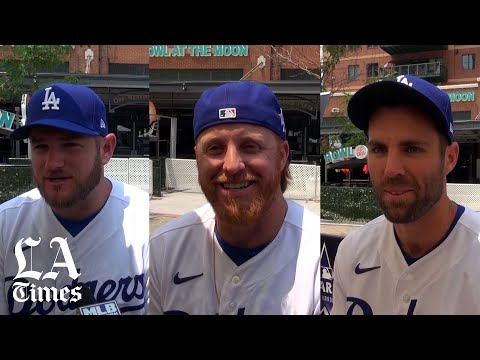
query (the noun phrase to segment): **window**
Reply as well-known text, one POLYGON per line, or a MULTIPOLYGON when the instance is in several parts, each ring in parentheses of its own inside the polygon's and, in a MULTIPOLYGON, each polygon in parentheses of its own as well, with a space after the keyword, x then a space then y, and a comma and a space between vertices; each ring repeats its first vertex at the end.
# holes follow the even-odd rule
MULTIPOLYGON (((6 72, 7 70, 7 66, 5 61, 4 61, 5 59, 1 60, 0 61, 0 72, 6 72)), ((15 67, 16 65, 17 67, 20 62, 20 60, 13 60, 13 62, 15 63, 15 67)))
MULTIPOLYGON (((319 78, 300 69, 281 69, 281 80, 318 80, 319 78)), ((316 68, 318 69, 310 69, 308 70, 315 74, 320 75, 320 69, 316 68)))
POLYGON ((378 77, 379 75, 378 63, 371 63, 367 64, 367 77, 369 78, 374 77, 378 77))
POLYGON ((148 75, 149 73, 149 65, 137 64, 128 64, 110 63, 109 66, 109 74, 113 74, 134 75, 148 75))
POLYGON ((359 65, 349 65, 348 68, 348 80, 352 81, 353 80, 357 80, 359 77, 359 65))
POLYGON ((471 112, 469 111, 456 111, 452 112, 453 119, 454 121, 461 120, 471 120, 471 112))
POLYGON ((427 74, 430 75, 440 75, 441 69, 441 65, 443 64, 443 60, 440 58, 432 58, 428 60, 427 69, 427 74))
POLYGON ((58 63, 53 64, 55 65, 46 66, 43 68, 38 70, 38 73, 44 72, 57 73, 69 73, 69 62, 60 62, 58 63))
POLYGON ((235 81, 240 79, 243 75, 243 71, 241 70, 233 70, 225 69, 227 70, 220 69, 222 70, 212 70, 210 71, 211 75, 211 80, 214 81, 235 81))
POLYGON ((466 55, 462 55, 462 69, 465 70, 471 70, 475 69, 475 54, 468 54, 466 55))
POLYGON ((150 72, 150 80, 172 81, 178 81, 179 76, 178 75, 178 70, 167 70, 151 69, 150 72))
MULTIPOLYGON (((40 68, 35 72, 39 73, 69 73, 69 62, 56 62, 56 63, 40 68)), ((7 71, 7 67, 5 63, 5 62, 0 60, 0 72, 5 72, 7 71)), ((19 60, 14 60, 15 63, 21 63, 21 61, 19 60)))
POLYGON ((224 69, 214 70, 192 69, 178 70, 180 69, 150 69, 150 80, 159 81, 238 81, 243 75, 243 69, 224 69))

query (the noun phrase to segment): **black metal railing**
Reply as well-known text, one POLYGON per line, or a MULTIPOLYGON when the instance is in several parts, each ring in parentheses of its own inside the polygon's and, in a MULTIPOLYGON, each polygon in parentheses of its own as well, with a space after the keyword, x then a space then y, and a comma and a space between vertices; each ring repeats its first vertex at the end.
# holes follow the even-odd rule
POLYGON ((383 68, 379 68, 379 77, 389 77, 401 75, 412 75, 417 76, 423 78, 430 78, 436 81, 445 81, 447 76, 446 72, 446 68, 443 63, 443 61, 436 61, 434 62, 430 62, 410 64, 404 64, 388 66, 383 68))
POLYGON ((166 185, 165 187, 166 182, 165 171, 165 157, 157 159, 152 159, 153 165, 153 174, 152 178, 153 184, 153 196, 162 196, 162 191, 166 191, 166 185))

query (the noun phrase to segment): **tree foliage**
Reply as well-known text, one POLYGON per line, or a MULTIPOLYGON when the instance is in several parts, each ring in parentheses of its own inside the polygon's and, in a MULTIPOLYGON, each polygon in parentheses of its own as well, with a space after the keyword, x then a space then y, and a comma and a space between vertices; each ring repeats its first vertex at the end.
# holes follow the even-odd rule
POLYGON ((6 52, 4 60, 0 60, 0 64, 3 69, 4 73, 0 74, 0 98, 5 101, 19 102, 23 93, 31 93, 38 89, 45 84, 40 84, 37 78, 37 74, 41 72, 53 72, 66 60, 73 50, 72 45, 15 45, 11 47, 12 52, 6 52))
POLYGON ((272 63, 294 65, 292 66, 308 74, 311 78, 320 80, 320 87, 319 92, 327 90, 333 91, 331 81, 333 72, 340 59, 345 57, 359 50, 362 45, 310 45, 305 47, 301 46, 285 45, 256 45, 263 55, 272 59, 272 63), (318 46, 318 50, 311 50, 318 46), (305 51, 307 47, 309 51, 305 51))
POLYGON ((320 45, 318 45, 318 51, 311 51, 316 46, 312 45, 308 46, 292 45, 256 45, 261 50, 262 54, 272 59, 272 62, 278 64, 288 64, 302 71, 310 76, 310 78, 320 80, 320 45), (307 46, 310 51, 308 54, 305 52, 307 46))
MULTIPOLYGON (((348 81, 347 77, 343 80, 338 78, 333 84, 333 74, 336 67, 340 60, 348 56, 351 56, 361 48, 361 45, 325 45, 323 53, 322 74, 321 85, 322 91, 329 91, 332 93, 343 93, 343 87, 347 85, 348 81)), ((335 121, 341 131, 338 133, 325 136, 321 139, 322 145, 320 149, 322 155, 339 147, 354 146, 366 143, 366 135, 355 127, 346 115, 339 115, 328 121, 335 121)), ((346 108, 351 96, 345 93, 343 97, 344 103, 344 108, 346 108)))
MULTIPOLYGON (((355 52, 361 49, 361 45, 318 45, 318 52, 311 51, 309 57, 304 53, 301 46, 283 45, 257 45, 262 54, 272 59, 272 63, 293 65, 296 68, 308 74, 311 78, 320 80, 320 85, 319 92, 330 91, 332 94, 336 92, 343 93, 343 87, 348 85, 348 75, 343 79, 336 79, 335 83, 332 81, 335 68, 341 59, 350 56, 354 56, 355 52)), ((331 151, 337 148, 340 143, 343 146, 355 146, 361 144, 365 144, 366 138, 364 132, 359 132, 347 117, 342 115, 335 117, 335 121, 339 124, 341 129, 340 133, 331 135, 322 138, 321 154, 331 151)), ((344 98, 345 100, 345 107, 351 97, 346 94, 344 98)))
MULTIPOLYGON (((335 134, 331 134, 327 136, 321 137, 322 146, 320 147, 320 151, 322 155, 331 151, 338 149, 339 145, 343 147, 362 145, 366 145, 367 139, 366 134, 362 131, 358 130, 348 117, 349 116, 340 115, 335 117, 333 121, 334 121, 338 124, 341 131, 335 134)), ((346 94, 342 97, 345 103, 345 109, 349 101, 350 101, 351 95, 346 94)))

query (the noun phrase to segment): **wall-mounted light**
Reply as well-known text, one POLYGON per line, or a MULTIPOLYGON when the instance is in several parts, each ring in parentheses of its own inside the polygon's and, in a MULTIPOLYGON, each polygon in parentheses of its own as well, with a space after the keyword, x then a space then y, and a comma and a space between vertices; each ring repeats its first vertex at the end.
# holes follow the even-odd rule
POLYGON ((85 73, 88 74, 90 73, 90 65, 94 57, 94 53, 92 49, 88 48, 85 52, 85 56, 86 64, 85 73))
POLYGON ((266 60, 264 56, 259 56, 257 59, 257 65, 255 66, 250 70, 242 77, 238 80, 243 80, 250 76, 253 72, 259 68, 261 69, 265 67, 266 63, 266 60))

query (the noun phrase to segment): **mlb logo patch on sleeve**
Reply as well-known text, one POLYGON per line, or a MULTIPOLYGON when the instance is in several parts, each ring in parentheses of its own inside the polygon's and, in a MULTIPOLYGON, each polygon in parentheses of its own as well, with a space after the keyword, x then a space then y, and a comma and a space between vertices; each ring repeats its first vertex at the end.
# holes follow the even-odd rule
POLYGON ((219 119, 225 119, 232 118, 236 118, 236 108, 222 108, 224 109, 219 109, 219 119))

